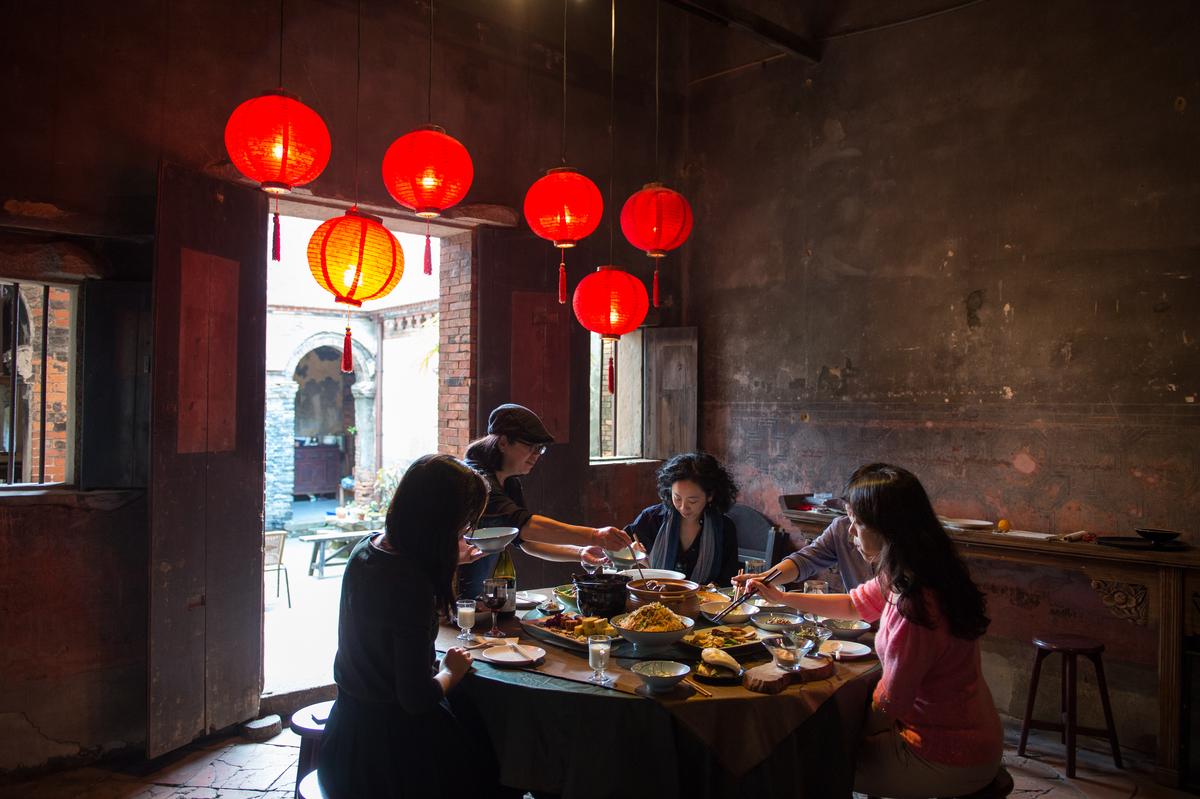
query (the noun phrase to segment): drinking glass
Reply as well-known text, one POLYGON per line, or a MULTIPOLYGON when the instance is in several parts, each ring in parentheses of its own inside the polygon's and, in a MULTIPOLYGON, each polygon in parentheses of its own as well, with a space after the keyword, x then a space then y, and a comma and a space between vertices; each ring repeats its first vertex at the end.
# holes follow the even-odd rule
POLYGON ((585 558, 583 554, 580 555, 580 565, 588 575, 593 575, 602 570, 607 565, 611 564, 611 560, 606 555, 603 562, 597 563, 592 562, 585 558))
POLYGON ((608 664, 611 646, 611 637, 607 635, 590 635, 588 640, 589 666, 595 671, 588 680, 599 684, 606 685, 610 682, 610 678, 604 673, 608 664))
POLYGON ((803 592, 809 594, 826 594, 828 591, 828 584, 826 581, 818 580, 806 580, 803 585, 803 592))
POLYGON ((503 631, 498 628, 498 612, 505 606, 508 596, 508 581, 504 578, 489 578, 484 581, 484 591, 483 600, 486 607, 492 611, 492 628, 485 634, 489 637, 495 638, 503 636, 503 631))
POLYGON ((476 607, 475 600, 469 599, 461 599, 456 601, 456 611, 457 623, 461 631, 456 640, 471 641, 475 638, 471 631, 475 623, 476 607))

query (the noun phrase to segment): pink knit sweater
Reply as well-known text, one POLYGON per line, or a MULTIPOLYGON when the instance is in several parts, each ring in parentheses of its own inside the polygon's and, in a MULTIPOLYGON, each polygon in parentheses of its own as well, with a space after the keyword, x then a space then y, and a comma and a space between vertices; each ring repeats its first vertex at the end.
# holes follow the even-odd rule
POLYGON ((925 594, 935 629, 925 628, 902 617, 895 603, 896 596, 887 596, 876 577, 852 590, 849 596, 864 620, 881 622, 874 644, 882 665, 882 677, 874 692, 874 703, 900 725, 900 733, 913 752, 929 761, 951 766, 975 766, 999 761, 1002 750, 1002 729, 992 698, 981 671, 979 642, 954 637, 947 628, 932 591, 925 594))

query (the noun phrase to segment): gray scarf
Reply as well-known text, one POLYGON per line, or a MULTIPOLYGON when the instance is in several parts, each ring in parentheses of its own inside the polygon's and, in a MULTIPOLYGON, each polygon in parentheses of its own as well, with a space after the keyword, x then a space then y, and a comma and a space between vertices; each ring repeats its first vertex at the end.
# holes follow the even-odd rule
MULTIPOLYGON (((699 550, 696 563, 691 573, 687 575, 687 579, 703 584, 708 582, 708 577, 715 564, 719 552, 723 551, 723 517, 708 505, 703 512, 702 528, 699 537, 699 550)), ((660 527, 649 555, 649 560, 651 568, 673 570, 679 556, 681 515, 672 507, 667 518, 660 527)))

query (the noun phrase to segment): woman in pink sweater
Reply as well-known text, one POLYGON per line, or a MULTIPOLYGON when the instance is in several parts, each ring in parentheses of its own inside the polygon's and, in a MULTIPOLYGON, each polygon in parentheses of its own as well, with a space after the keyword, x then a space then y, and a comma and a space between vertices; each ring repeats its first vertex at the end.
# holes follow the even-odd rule
POLYGON ((770 600, 825 617, 880 621, 875 644, 883 675, 874 692, 871 715, 857 758, 855 791, 898 799, 964 795, 984 787, 997 775, 1003 747, 1000 721, 981 671, 979 639, 989 626, 984 599, 940 523, 918 478, 902 468, 880 463, 860 467, 850 479, 845 505, 860 552, 877 567, 877 576, 846 594, 816 595, 784 592, 755 579, 747 584, 770 600))

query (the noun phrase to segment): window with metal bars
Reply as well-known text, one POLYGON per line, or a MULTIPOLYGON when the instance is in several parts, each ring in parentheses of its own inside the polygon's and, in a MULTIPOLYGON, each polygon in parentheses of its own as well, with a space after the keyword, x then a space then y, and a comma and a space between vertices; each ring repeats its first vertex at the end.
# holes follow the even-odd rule
POLYGON ((72 444, 75 291, 73 287, 36 283, 22 283, 0 279, 0 449, 0 484, 16 485, 65 483, 71 480, 72 444))

